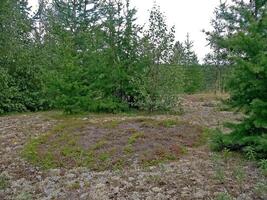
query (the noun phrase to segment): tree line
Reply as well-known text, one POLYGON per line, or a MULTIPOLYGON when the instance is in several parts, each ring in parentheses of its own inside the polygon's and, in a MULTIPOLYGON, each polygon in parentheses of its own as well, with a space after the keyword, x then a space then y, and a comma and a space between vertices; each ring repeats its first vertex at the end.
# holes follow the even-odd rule
POLYGON ((0 64, 1 76, 1 90, 0 113, 43 110, 55 108, 64 110, 69 113, 84 111, 102 111, 106 112, 125 111, 132 108, 146 110, 168 110, 175 107, 177 100, 177 94, 184 92, 193 92, 202 89, 202 82, 203 78, 196 54, 193 50, 193 44, 188 35, 185 42, 175 42, 175 27, 168 28, 164 14, 160 10, 159 6, 154 5, 150 12, 148 27, 137 24, 137 10, 131 6, 129 0, 108 1, 86 0, 67 0, 39 1, 39 9, 33 14, 26 0, 6 0, 1 3, 0 21, 1 25, 0 39, 1 43, 0 64), (187 74, 193 73, 197 76, 189 80, 187 74))

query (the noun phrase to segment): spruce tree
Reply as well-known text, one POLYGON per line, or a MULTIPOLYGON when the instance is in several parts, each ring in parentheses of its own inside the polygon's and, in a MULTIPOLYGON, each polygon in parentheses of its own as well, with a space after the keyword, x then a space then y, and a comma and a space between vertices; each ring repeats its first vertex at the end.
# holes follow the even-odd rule
POLYGON ((181 66, 185 64, 185 59, 186 61, 185 54, 185 49, 183 43, 182 43, 178 41, 177 41, 174 46, 173 49, 173 56, 171 62, 172 64, 179 65, 181 66))
POLYGON ((267 0, 252 0, 248 3, 243 1, 235 0, 232 5, 228 5, 226 10, 221 15, 220 20, 226 21, 226 28, 227 34, 217 40, 217 45, 227 50, 228 54, 228 59, 232 64, 234 72, 229 85, 230 88, 231 100, 233 106, 243 111, 247 115, 241 124, 233 125, 233 131, 231 134, 224 136, 219 140, 217 140, 218 143, 217 150, 225 147, 234 150, 253 153, 255 157, 262 158, 267 158, 267 83, 267 57, 266 53, 267 49, 267 34, 266 30, 267 24, 267 0))
POLYGON ((187 32, 186 39, 184 42, 184 53, 185 57, 184 64, 186 66, 190 66, 198 64, 198 59, 196 54, 193 49, 194 44, 193 41, 190 40, 190 36, 187 32))

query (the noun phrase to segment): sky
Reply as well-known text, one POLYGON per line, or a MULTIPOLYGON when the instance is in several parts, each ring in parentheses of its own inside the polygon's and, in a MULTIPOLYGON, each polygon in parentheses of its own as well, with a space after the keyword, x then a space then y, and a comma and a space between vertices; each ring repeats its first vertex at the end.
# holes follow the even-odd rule
MULTIPOLYGON (((203 29, 207 30, 211 30, 210 21, 213 16, 213 12, 216 6, 218 6, 220 0, 156 0, 156 3, 160 6, 161 10, 165 15, 167 19, 168 24, 170 27, 174 25, 176 28, 176 40, 184 41, 188 32, 191 39, 194 43, 194 49, 198 56, 201 62, 204 57, 210 50, 205 39, 205 34, 201 32, 203 29)), ((149 9, 151 9, 155 0, 131 0, 132 5, 136 7, 138 11, 138 22, 141 24, 147 23, 149 16, 149 9)), ((36 7, 38 0, 28 0, 31 6, 36 7)))

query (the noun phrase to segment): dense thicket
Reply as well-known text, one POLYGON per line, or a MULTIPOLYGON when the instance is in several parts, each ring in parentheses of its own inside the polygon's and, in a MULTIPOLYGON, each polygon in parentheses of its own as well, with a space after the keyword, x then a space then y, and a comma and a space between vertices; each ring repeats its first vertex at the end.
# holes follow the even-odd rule
POLYGON ((148 28, 146 29, 136 23, 136 11, 130 4, 129 0, 113 1, 83 0, 76 1, 67 0, 39 1, 39 9, 33 14, 27 4, 26 0, 14 1, 5 0, 1 3, 0 22, 0 51, 0 86, 1 90, 0 99, 0 113, 27 111, 32 111, 55 108, 64 110, 69 113, 84 111, 100 111, 111 112, 128 110, 133 108, 151 111, 176 109, 178 100, 176 95, 183 92, 193 93, 203 89, 203 69, 199 66, 197 57, 192 49, 193 45, 188 36, 184 43, 175 42, 174 27, 169 29, 164 15, 158 6, 154 5, 150 12, 148 28))
POLYGON ((216 137, 216 149, 228 148, 232 150, 239 150, 259 158, 267 158, 267 71, 267 0, 253 0, 248 3, 243 1, 235 0, 232 5, 222 4, 218 13, 219 19, 219 23, 223 25, 224 34, 220 36, 216 31, 209 33, 210 38, 221 52, 226 52, 227 57, 224 58, 225 62, 228 62, 233 68, 232 78, 230 80, 229 86, 231 97, 231 102, 233 106, 245 112, 247 116, 243 122, 237 125, 233 125, 233 132, 228 135, 216 137))
POLYGON ((29 110, 34 111, 43 107, 43 103, 40 98, 40 93, 42 89, 42 84, 39 66, 35 62, 36 57, 35 44, 31 37, 32 23, 31 19, 29 17, 29 9, 26 1, 5 0, 0 3, 0 91, 1 89, 0 98, 0 113, 16 111, 24 111, 29 110))

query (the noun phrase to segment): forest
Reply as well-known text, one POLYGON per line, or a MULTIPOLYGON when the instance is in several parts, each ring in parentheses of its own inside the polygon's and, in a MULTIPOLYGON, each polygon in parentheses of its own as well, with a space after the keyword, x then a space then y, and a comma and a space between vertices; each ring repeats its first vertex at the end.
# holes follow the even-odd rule
MULTIPOLYGON (((242 115, 241 120, 224 122, 227 117, 217 120, 221 127, 199 124, 204 131, 204 136, 198 136, 198 129, 195 125, 194 118, 190 117, 193 122, 183 122, 188 136, 195 131, 196 135, 192 136, 192 140, 207 138, 211 151, 225 154, 237 153, 256 163, 255 165, 267 174, 267 0, 234 0, 230 3, 222 1, 214 11, 213 17, 210 22, 212 30, 203 30, 208 44, 211 50, 201 63, 194 49, 194 44, 189 32, 184 40, 178 41, 175 36, 176 27, 170 27, 164 12, 156 2, 149 11, 149 17, 146 23, 138 23, 137 10, 129 0, 39 0, 38 9, 33 11, 27 0, 2 0, 0 6, 0 144, 7 148, 11 142, 7 142, 4 127, 13 120, 12 116, 41 115, 63 123, 51 129, 47 135, 32 139, 33 135, 25 137, 25 147, 22 151, 22 157, 32 164, 47 169, 83 166, 94 170, 100 162, 106 163, 102 170, 110 169, 110 165, 122 167, 132 165, 118 158, 120 153, 108 154, 100 149, 104 146, 108 152, 113 152, 110 148, 114 143, 107 145, 112 139, 94 141, 96 136, 86 137, 93 150, 89 152, 77 146, 77 129, 82 129, 92 122, 85 124, 83 120, 105 116, 138 115, 151 116, 153 119, 128 119, 133 128, 138 127, 127 140, 123 140, 124 136, 118 136, 117 142, 129 142, 123 151, 128 155, 134 151, 138 152, 147 147, 138 147, 134 144, 139 140, 159 141, 147 134, 155 129, 155 135, 161 139, 160 145, 165 146, 163 136, 156 131, 164 129, 167 135, 174 140, 183 136, 172 136, 170 129, 180 125, 172 118, 158 121, 153 116, 186 116, 190 109, 201 110, 195 102, 195 98, 201 101, 206 99, 208 95, 217 97, 208 102, 203 112, 211 107, 214 101, 220 100, 214 112, 224 111, 242 115), (56 146, 60 146, 62 140, 71 141, 74 137, 73 145, 67 146, 59 155, 63 155, 62 162, 58 162, 58 155, 52 155, 56 146), (81 160, 78 164, 72 159, 78 155, 81 160), (193 108, 185 104, 192 101, 193 108), (51 139, 51 134, 59 134, 51 139), (44 153, 49 147, 51 151, 44 153), (94 160, 88 161, 88 156, 94 160), (83 116, 81 121, 79 116, 83 116)), ((174 147, 169 150, 153 154, 153 158, 144 164, 150 166, 175 159, 169 152, 184 152, 183 147, 174 147), (164 159, 158 156, 164 154, 164 159)), ((93 125, 94 130, 101 135, 104 128, 124 133, 124 129, 117 120, 103 126, 93 125)), ((4 191, 8 184, 7 176, 2 174, 6 164, 0 162, 0 197, 6 198, 9 194, 4 191)), ((231 199, 226 193, 221 193, 217 199, 231 199)), ((252 199, 265 199, 265 192, 252 199)), ((266 175, 264 181, 262 192, 267 188, 266 175)), ((3 150, 0 154, 2 159, 8 154, 3 150)), ((86 199, 106 199, 95 196, 86 199)), ((214 115, 207 115, 208 123, 214 115)), ((17 123, 26 123, 20 117, 17 123)), ((69 199, 84 199, 76 196, 69 199)), ((208 198, 200 195, 199 200, 208 198)), ((198 113, 199 117, 203 120, 202 113, 198 113)), ((231 195, 238 196, 234 193, 227 190, 231 195)), ((31 199, 43 199, 39 196, 31 199)), ((84 136, 79 132, 79 138, 84 136)))

